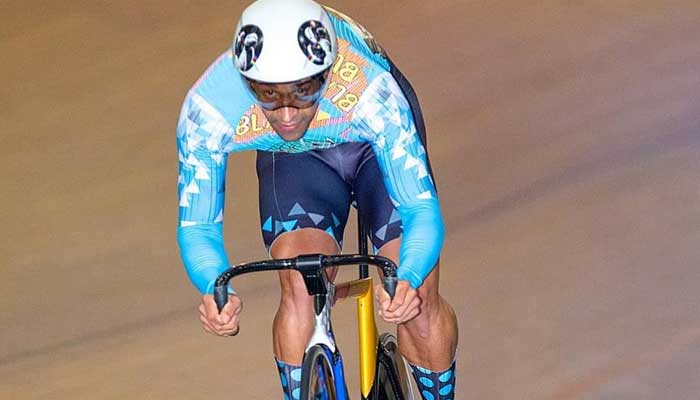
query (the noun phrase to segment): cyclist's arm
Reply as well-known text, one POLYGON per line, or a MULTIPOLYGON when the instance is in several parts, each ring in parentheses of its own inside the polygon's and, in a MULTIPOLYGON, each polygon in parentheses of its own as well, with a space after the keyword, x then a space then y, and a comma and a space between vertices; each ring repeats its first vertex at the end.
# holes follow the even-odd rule
POLYGON ((444 228, 437 195, 432 178, 428 171, 426 155, 415 126, 410 107, 401 90, 389 73, 385 73, 375 79, 361 101, 355 113, 357 123, 361 124, 361 129, 368 134, 384 176, 384 183, 402 219, 403 229, 398 275, 400 279, 408 280, 413 288, 419 288, 437 263, 444 239, 444 228))
POLYGON ((177 130, 179 169, 178 187, 179 191, 179 214, 178 241, 182 259, 189 277, 196 288, 203 294, 213 293, 214 281, 219 273, 223 272, 229 265, 223 242, 223 219, 225 180, 227 160, 227 153, 221 150, 223 139, 231 128, 222 118, 218 122, 214 110, 208 109, 206 102, 195 94, 190 93, 183 106, 177 130))

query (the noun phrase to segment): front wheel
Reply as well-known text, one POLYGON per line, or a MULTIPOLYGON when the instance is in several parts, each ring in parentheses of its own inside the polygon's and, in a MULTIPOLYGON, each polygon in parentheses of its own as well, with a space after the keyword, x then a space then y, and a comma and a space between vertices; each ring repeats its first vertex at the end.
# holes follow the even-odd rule
POLYGON ((333 372, 332 362, 327 351, 323 345, 314 345, 305 354, 302 367, 301 400, 337 400, 337 395, 333 372))
POLYGON ((387 333, 380 335, 378 346, 375 380, 368 400, 414 400, 410 385, 407 371, 401 355, 399 354, 396 339, 393 335, 387 333))

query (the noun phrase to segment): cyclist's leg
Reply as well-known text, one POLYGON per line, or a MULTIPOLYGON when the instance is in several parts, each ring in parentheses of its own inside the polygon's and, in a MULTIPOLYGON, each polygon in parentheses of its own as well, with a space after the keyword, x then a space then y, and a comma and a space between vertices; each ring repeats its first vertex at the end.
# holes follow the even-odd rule
MULTIPOLYGON (((439 295, 439 266, 436 266, 418 290, 418 294, 421 299, 421 312, 416 318, 397 327, 397 331, 400 351, 412 366, 416 380, 422 392, 427 391, 423 398, 448 399, 453 398, 454 380, 454 360, 457 343, 457 321, 451 306, 439 295)), ((381 173, 374 157, 369 157, 354 182, 354 190, 360 213, 370 232, 370 237, 379 254, 398 262, 399 258, 400 240, 402 230, 400 218, 383 186, 376 183, 382 181, 381 173)))
MULTIPOLYGON (((418 290, 418 295, 421 300, 421 306, 420 313, 413 319, 397 326, 399 349, 411 367, 415 379, 420 391, 424 398, 436 399, 454 399, 455 377, 454 372, 456 367, 455 356, 458 338, 458 326, 454 311, 444 298, 439 293, 439 262, 418 290), (425 349, 431 349, 428 353, 425 349)), ((400 239, 394 239, 381 248, 379 254, 398 261, 400 239)))
MULTIPOLYGON (((285 258, 307 253, 335 254, 339 252, 350 203, 350 185, 343 180, 342 169, 351 169, 352 166, 333 165, 343 161, 341 145, 332 149, 293 154, 259 152, 257 165, 260 191, 260 210, 263 238, 272 258, 285 258)), ((285 393, 291 398, 300 383, 300 367, 304 350, 313 329, 313 301, 308 294, 301 275, 296 272, 282 271, 279 274, 281 289, 280 305, 273 324, 273 348, 285 393)))
MULTIPOLYGON (((298 399, 301 391, 301 368, 304 351, 313 329, 314 314, 312 297, 307 294, 306 287, 300 274, 294 271, 280 271, 279 275, 281 291, 280 303, 273 322, 273 348, 275 359, 283 390, 286 399, 298 399)), ((313 253, 334 254, 338 252, 338 245, 328 234, 323 231, 313 228, 302 228, 302 229, 286 233, 280 236, 270 248, 270 254, 272 258, 288 258, 303 254, 313 253)))
MULTIPOLYGON (((456 347, 457 331, 456 317, 451 307, 439 292, 439 262, 418 290, 418 294, 421 300, 420 313, 417 317, 397 327, 397 332, 399 336, 399 346, 404 357, 411 362, 432 369, 445 369, 449 367, 453 360, 456 347), (435 349, 429 353, 424 352, 426 348, 435 349)), ((378 253, 381 255, 397 261, 398 257, 401 239, 393 240, 382 247, 378 253)))
MULTIPOLYGON (((274 353, 279 360, 296 365, 301 365, 304 350, 312 333, 314 320, 313 299, 308 293, 301 275, 295 271, 280 271, 279 276, 281 291, 280 304, 273 322, 273 347, 274 353)), ((270 249, 270 256, 275 259, 294 257, 301 254, 338 254, 338 245, 326 232, 313 228, 305 228, 295 231, 286 233, 278 238, 270 249)))

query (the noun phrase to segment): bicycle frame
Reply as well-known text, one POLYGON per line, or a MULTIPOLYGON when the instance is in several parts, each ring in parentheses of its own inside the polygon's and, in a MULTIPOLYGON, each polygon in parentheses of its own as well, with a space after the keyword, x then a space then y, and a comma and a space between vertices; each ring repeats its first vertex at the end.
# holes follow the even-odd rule
MULTIPOLYGON (((378 344, 378 337, 376 323, 374 316, 372 279, 367 277, 335 285, 329 281, 322 269, 335 266, 372 263, 381 268, 384 274, 383 282, 386 289, 393 298, 397 282, 396 265, 388 259, 371 255, 346 255, 328 256, 316 254, 299 256, 291 259, 269 260, 250 263, 232 267, 220 274, 216 281, 214 295, 219 312, 228 300, 228 283, 233 277, 244 273, 288 269, 293 269, 300 272, 305 282, 309 295, 314 295, 315 324, 313 333, 307 346, 307 350, 315 344, 323 344, 333 355, 338 354, 330 319, 331 309, 334 303, 345 298, 357 298, 358 326, 358 334, 360 342, 360 376, 362 396, 366 399, 371 390, 375 374, 376 352, 378 344)), ((337 392, 343 396, 346 392, 342 362, 334 364, 334 376, 343 382, 343 388, 337 392)), ((338 396, 338 400, 347 398, 338 396)))
MULTIPOLYGON (((331 308, 339 301, 346 299, 357 299, 359 349, 360 385, 362 398, 367 398, 372 387, 375 374, 376 352, 378 341, 376 322, 374 318, 372 278, 365 278, 341 283, 336 285, 327 281, 327 300, 321 312, 316 315, 314 329, 305 351, 318 344, 324 345, 332 355, 338 353, 331 324, 331 308)), ((338 400, 345 400, 347 395, 342 358, 338 357, 333 366, 336 384, 343 385, 343 388, 338 388, 338 400)))

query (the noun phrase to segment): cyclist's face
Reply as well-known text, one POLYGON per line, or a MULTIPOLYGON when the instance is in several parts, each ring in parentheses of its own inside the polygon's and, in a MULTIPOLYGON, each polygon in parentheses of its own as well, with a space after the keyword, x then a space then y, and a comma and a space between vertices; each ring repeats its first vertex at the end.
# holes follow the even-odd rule
POLYGON ((296 82, 277 84, 271 84, 247 80, 247 84, 274 130, 285 140, 292 141, 300 139, 308 128, 318 108, 318 101, 324 91, 328 72, 296 82))

